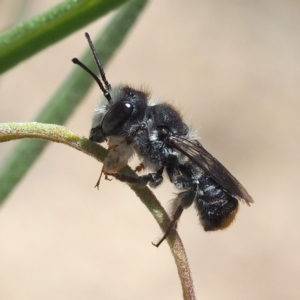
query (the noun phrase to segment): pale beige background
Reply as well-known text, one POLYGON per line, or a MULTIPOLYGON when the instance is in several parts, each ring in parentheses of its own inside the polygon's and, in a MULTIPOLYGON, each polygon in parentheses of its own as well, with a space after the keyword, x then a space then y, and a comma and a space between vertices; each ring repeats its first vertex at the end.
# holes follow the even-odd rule
MULTIPOLYGON (((153 0, 129 37, 106 70, 109 79, 114 85, 122 81, 136 85, 145 84, 152 89, 154 98, 169 99, 184 110, 187 117, 199 131, 203 145, 225 165, 243 183, 255 200, 251 208, 242 204, 236 222, 225 232, 205 233, 199 225, 196 210, 192 207, 183 214, 179 228, 189 258, 198 299, 300 299, 299 176, 300 102, 300 1, 247 1, 222 0, 206 1, 165 1, 153 0)), ((166 243, 156 250, 150 243, 160 235, 159 228, 147 210, 123 183, 102 181, 100 191, 93 188, 102 166, 91 158, 62 145, 51 144, 0 210, 0 298, 12 300, 65 299, 182 299, 180 285, 173 259, 166 243)), ((44 103, 49 98, 72 68, 71 58, 80 55, 87 46, 83 31, 88 31, 93 38, 103 25, 102 20, 79 31, 5 74, 0 81, 0 122, 32 120, 44 103)), ((99 90, 95 87, 66 125, 71 129, 88 136, 92 111, 100 95, 99 90)), ((0 15, 2 29, 9 24, 13 12, 21 1, 0 1, 0 15)), ((60 1, 31 1, 25 4, 25 18, 44 11, 60 1)), ((156 192, 165 206, 174 191, 170 184, 166 184, 156 192)), ((0 155, 3 159, 14 143, 0 145, 0 155)))

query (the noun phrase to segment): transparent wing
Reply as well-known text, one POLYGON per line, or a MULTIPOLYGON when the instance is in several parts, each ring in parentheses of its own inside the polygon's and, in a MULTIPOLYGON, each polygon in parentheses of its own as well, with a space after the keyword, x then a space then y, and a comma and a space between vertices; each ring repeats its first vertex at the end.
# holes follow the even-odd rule
POLYGON ((215 158, 206 150, 203 147, 198 140, 190 140, 186 139, 176 136, 170 136, 169 140, 172 146, 180 152, 185 155, 202 169, 203 169, 209 178, 211 178, 229 193, 234 197, 239 200, 243 201, 249 205, 250 203, 254 202, 252 198, 246 190, 234 176, 215 158))

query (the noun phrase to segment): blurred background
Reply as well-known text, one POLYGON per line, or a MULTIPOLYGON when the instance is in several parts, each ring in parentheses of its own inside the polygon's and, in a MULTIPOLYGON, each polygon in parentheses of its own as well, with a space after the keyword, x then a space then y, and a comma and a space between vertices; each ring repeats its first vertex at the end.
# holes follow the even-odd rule
MULTIPOLYGON (((198 299, 300 299, 299 279, 300 275, 299 201, 300 91, 300 2, 291 0, 238 1, 152 0, 125 42, 106 69, 107 77, 112 84, 123 82, 137 86, 144 85, 151 89, 153 98, 170 101, 183 110, 187 119, 198 132, 204 147, 222 162, 247 189, 255 201, 250 208, 242 204, 236 220, 230 228, 221 232, 205 233, 199 223, 194 206, 183 213, 178 228, 188 256, 198 299)), ((126 185, 117 181, 102 181, 99 191, 93 188, 102 166, 92 158, 65 146, 52 143, 2 207, 0 213, 0 298, 8 300, 69 299, 182 299, 181 288, 174 262, 166 242, 157 249, 150 244, 160 235, 159 227, 147 210, 126 185)), ((0 122, 22 122, 31 121, 74 66, 70 59, 80 56, 87 47, 83 32, 88 31, 94 38, 106 20, 100 20, 68 37, 6 73, 0 78, 0 122)), ((52 7, 61 1, 17 1, 1 0, 0 5, 1 31, 7 30, 16 20, 25 20, 52 7)), ((87 137, 90 129, 92 112, 100 96, 99 89, 95 86, 65 126, 87 137)), ((165 207, 174 196, 173 186, 167 182, 155 192, 165 207)), ((4 159, 16 142, 0 144, 0 158, 4 159)))

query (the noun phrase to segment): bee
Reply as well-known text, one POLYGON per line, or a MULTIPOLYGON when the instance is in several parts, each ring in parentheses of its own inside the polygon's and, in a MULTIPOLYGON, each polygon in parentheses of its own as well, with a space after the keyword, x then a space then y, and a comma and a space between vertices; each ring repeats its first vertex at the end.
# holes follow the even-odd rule
POLYGON ((200 221, 205 231, 212 231, 224 229, 232 223, 238 210, 239 202, 243 202, 249 205, 254 201, 246 190, 232 174, 214 157, 204 148, 193 134, 178 111, 168 103, 163 102, 155 104, 150 103, 150 95, 146 92, 127 85, 121 85, 112 88, 108 82, 102 66, 88 32, 86 36, 100 74, 101 80, 86 66, 76 58, 71 61, 80 66, 95 79, 103 94, 101 101, 95 109, 89 139, 97 143, 108 142, 108 154, 103 163, 102 174, 111 175, 120 180, 132 184, 136 184, 142 187, 149 185, 152 189, 162 184, 165 174, 179 192, 172 201, 173 211, 170 224, 160 241, 155 246, 159 246, 175 227, 183 211, 194 203, 199 215, 200 221), (135 153, 142 163, 139 169, 146 168, 152 170, 148 174, 135 177, 124 175, 117 172, 124 166, 135 153))

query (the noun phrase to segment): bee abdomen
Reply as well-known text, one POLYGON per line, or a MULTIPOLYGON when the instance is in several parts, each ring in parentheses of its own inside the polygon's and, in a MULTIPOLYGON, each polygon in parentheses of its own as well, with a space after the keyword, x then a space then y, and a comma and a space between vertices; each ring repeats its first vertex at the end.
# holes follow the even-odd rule
POLYGON ((238 200, 234 198, 223 190, 212 185, 204 190, 199 190, 199 192, 195 202, 199 215, 201 223, 205 231, 211 231, 224 229, 229 226, 234 219, 236 214, 238 210, 238 200))

